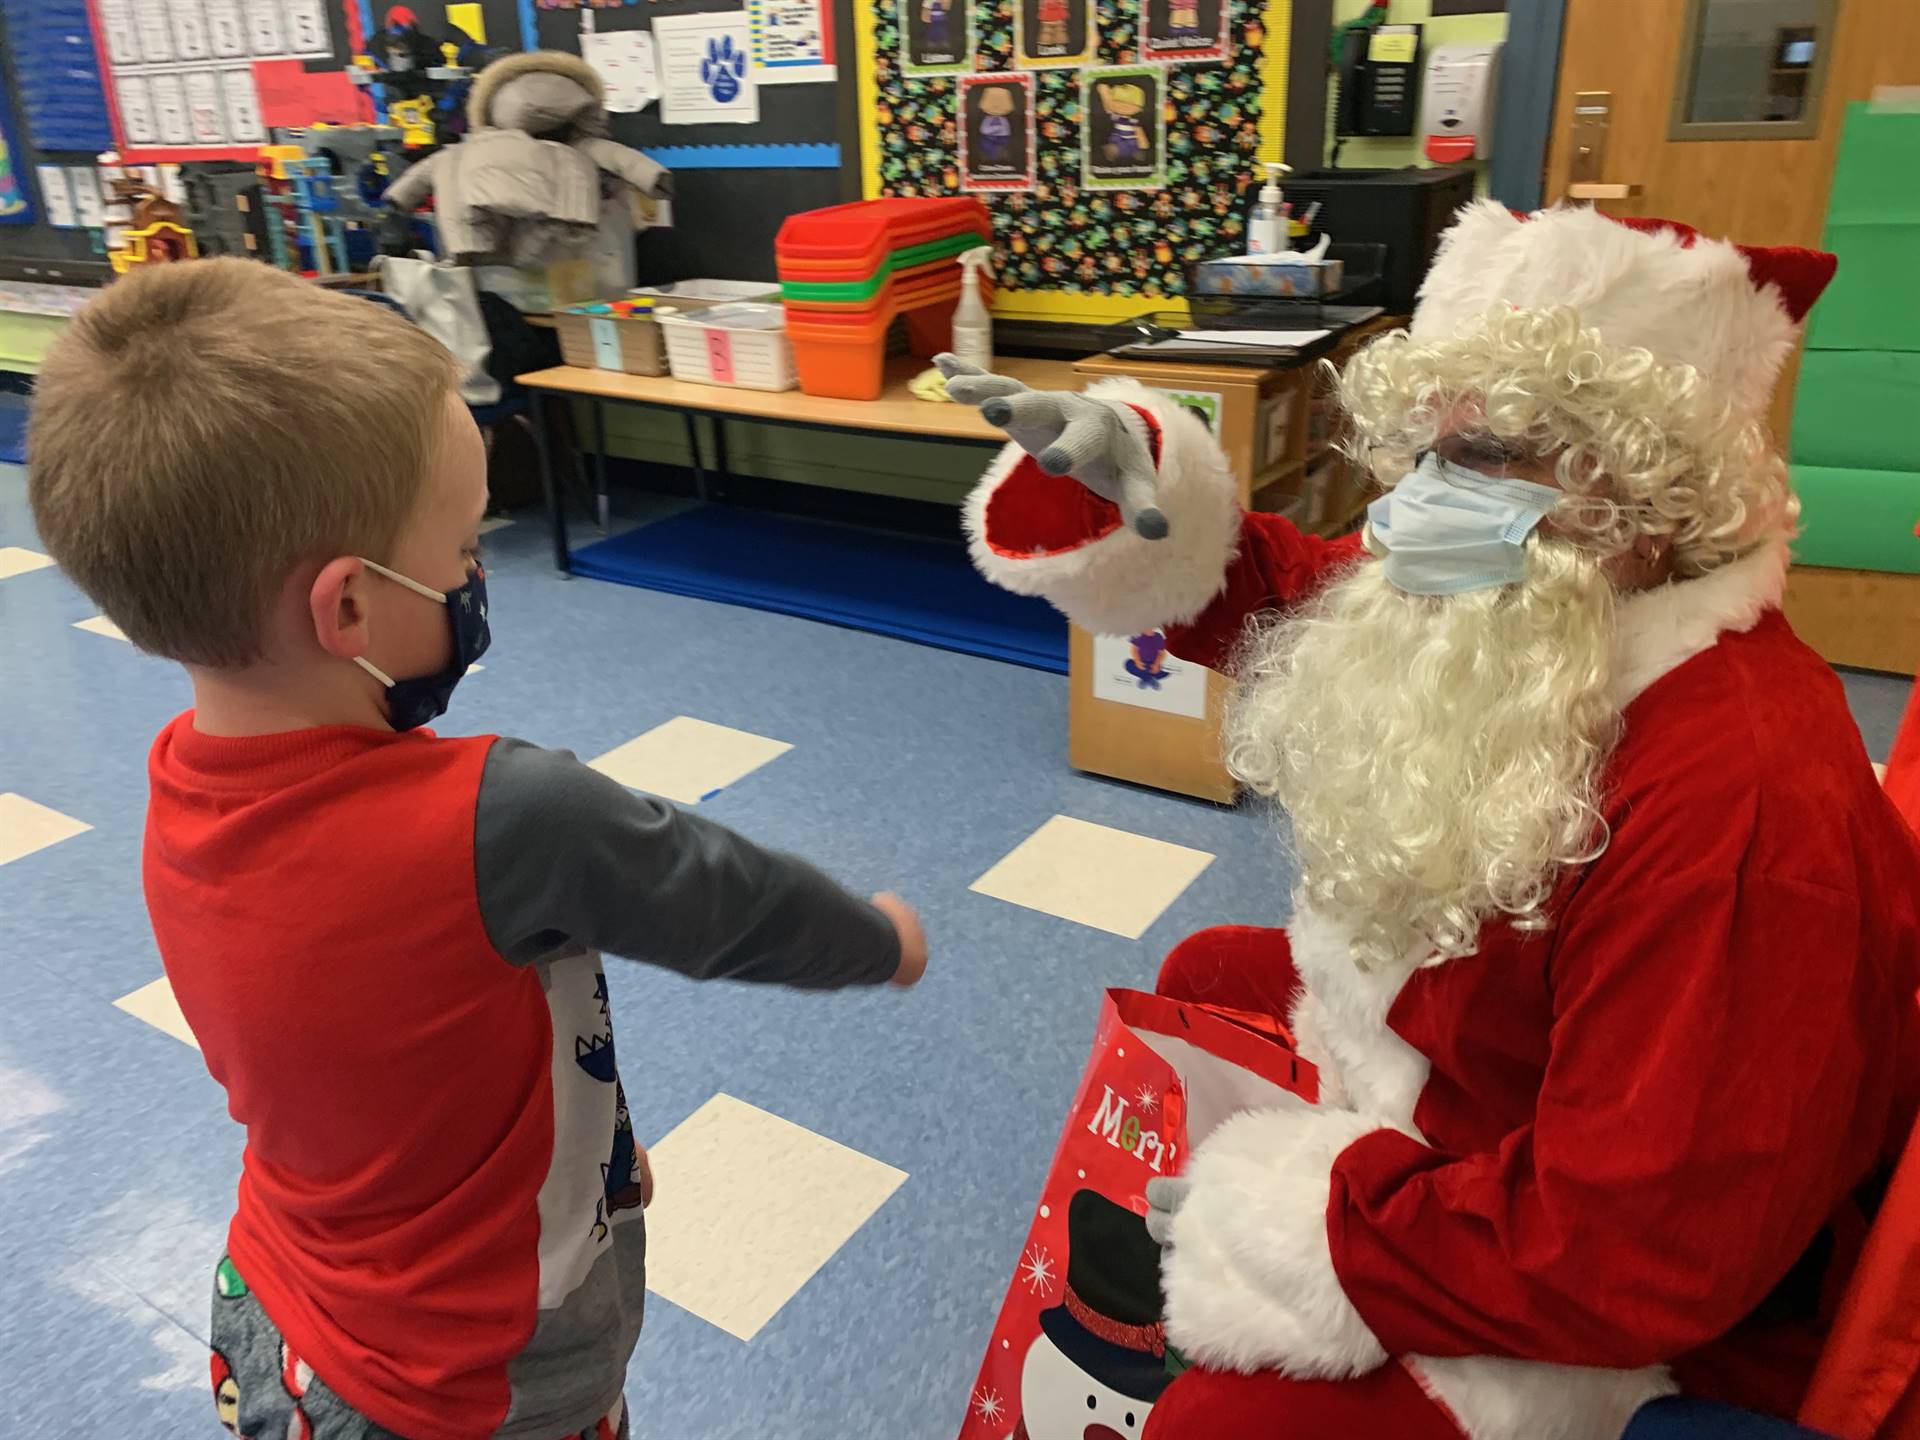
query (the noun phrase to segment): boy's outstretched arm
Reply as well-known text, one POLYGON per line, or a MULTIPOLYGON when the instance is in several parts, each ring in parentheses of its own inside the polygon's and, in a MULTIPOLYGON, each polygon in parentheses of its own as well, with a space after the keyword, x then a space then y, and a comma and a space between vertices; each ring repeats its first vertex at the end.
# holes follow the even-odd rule
POLYGON ((703 979, 726 978, 815 988, 916 981, 926 962, 925 942, 911 908, 888 896, 878 906, 855 897, 806 861, 768 849, 658 799, 636 794, 564 753, 505 738, 494 742, 485 764, 475 815, 475 860, 480 916, 496 949, 513 964, 530 964, 570 945, 606 951, 703 979))

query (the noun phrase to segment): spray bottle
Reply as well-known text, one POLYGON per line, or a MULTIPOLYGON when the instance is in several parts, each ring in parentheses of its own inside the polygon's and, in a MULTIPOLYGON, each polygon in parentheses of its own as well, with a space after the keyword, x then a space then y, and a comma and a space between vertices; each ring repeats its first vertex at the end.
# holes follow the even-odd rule
POLYGON ((1269 179, 1259 192, 1258 200, 1252 214, 1249 232, 1251 254, 1277 254, 1290 249, 1288 214, 1280 183, 1283 176, 1292 174, 1292 167, 1280 162, 1264 162, 1269 179))
POLYGON ((992 260, 992 246, 983 245, 963 252, 958 258, 963 270, 963 290, 953 318, 952 351, 958 358, 983 370, 991 370, 993 359, 993 334, 991 316, 981 294, 980 277, 992 260))

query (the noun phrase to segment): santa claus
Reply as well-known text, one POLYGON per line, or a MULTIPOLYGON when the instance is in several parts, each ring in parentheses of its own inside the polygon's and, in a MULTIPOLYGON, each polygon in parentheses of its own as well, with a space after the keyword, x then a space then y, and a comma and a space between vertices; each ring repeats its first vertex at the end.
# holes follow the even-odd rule
POLYGON ((1167 397, 1127 381, 1064 397, 961 371, 948 387, 1014 436, 966 512, 977 565, 1003 587, 1047 597, 1085 628, 1122 637, 1165 626, 1173 652, 1237 677, 1225 748, 1234 774, 1285 809, 1297 875, 1287 930, 1213 929, 1179 945, 1161 972, 1163 993, 1285 1016, 1324 1083, 1317 1110, 1239 1114, 1199 1145, 1183 1178, 1154 1188, 1168 1343, 1192 1363, 1154 1408, 1149 1436, 1616 1440, 1640 1404, 1678 1389, 1791 1416, 1920 1098, 1920 854, 1878 787, 1834 674, 1795 637, 1779 609, 1797 506, 1763 420, 1780 368, 1835 262, 1811 251, 1745 249, 1675 226, 1564 208, 1523 217, 1486 202, 1465 211, 1442 245, 1409 331, 1374 341, 1339 377, 1354 450, 1386 487, 1363 535, 1330 543, 1238 506, 1224 460, 1203 426, 1167 397))

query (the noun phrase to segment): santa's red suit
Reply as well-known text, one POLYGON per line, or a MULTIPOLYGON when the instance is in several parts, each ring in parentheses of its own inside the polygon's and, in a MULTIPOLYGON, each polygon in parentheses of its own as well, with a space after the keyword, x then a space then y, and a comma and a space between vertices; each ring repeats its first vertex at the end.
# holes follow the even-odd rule
MULTIPOLYGON (((1779 610, 1788 556, 1777 542, 1704 575, 1621 598, 1613 672, 1625 730, 1605 769, 1605 851, 1558 882, 1544 932, 1488 923, 1471 957, 1361 970, 1340 927, 1299 907, 1287 929, 1203 931, 1168 959, 1161 987, 1184 998, 1284 1013, 1327 1090, 1317 1110, 1240 1114, 1199 1145, 1164 1273, 1167 1339, 1194 1363, 1155 1407, 1148 1435, 1309 1439, 1323 1435, 1616 1440, 1639 1404, 1676 1389, 1793 1416, 1887 1176, 1920 1109, 1920 854, 1878 786, 1836 677, 1793 633, 1779 610)), ((1322 542, 1271 516, 1241 513, 1221 455, 1203 425, 1155 390, 1114 381, 1092 393, 1125 402, 1151 442, 1169 538, 1142 540, 1106 501, 1009 447, 972 498, 968 516, 976 562, 998 584, 1051 599, 1085 627, 1122 636, 1164 624, 1176 654, 1224 670, 1250 618, 1291 605, 1366 556, 1357 539, 1322 542)), ((1543 305, 1586 294, 1581 317, 1622 342, 1705 367, 1687 345, 1790 342, 1796 306, 1749 255, 1679 235, 1655 251, 1621 250, 1638 286, 1678 288, 1616 304, 1606 281, 1614 242, 1602 236, 1575 284, 1509 238, 1518 221, 1485 207, 1443 251, 1414 331, 1456 324, 1478 299, 1543 305), (1710 337, 1694 300, 1704 295, 1730 315, 1710 337)), ((1602 220, 1552 215, 1577 253, 1602 220)), ((1772 368, 1739 353, 1748 385, 1771 387, 1772 368)))

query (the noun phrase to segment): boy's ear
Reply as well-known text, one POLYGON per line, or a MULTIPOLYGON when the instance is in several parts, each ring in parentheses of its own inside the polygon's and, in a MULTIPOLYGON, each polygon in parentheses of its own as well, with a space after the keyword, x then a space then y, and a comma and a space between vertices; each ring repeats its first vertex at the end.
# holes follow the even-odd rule
POLYGON ((370 625, 366 603, 369 575, 362 561, 352 556, 343 556, 330 561, 320 569, 309 590, 308 605, 316 640, 323 650, 339 659, 350 659, 364 653, 368 647, 370 625))

